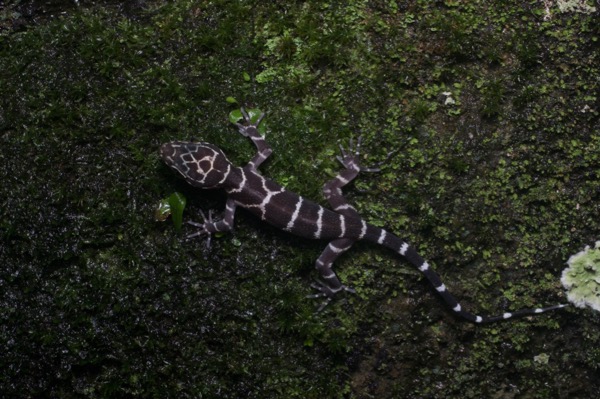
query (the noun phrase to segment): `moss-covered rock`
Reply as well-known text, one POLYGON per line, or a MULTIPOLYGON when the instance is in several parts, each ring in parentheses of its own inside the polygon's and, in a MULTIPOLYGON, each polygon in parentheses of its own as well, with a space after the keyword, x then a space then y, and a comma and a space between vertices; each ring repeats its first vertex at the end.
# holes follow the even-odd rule
POLYGON ((466 308, 490 314, 560 302, 562 293, 558 278, 564 258, 599 234, 600 178, 598 14, 561 12, 555 2, 425 1, 352 0, 348 2, 227 0, 53 1, 25 0, 8 2, 0 12, 0 390, 5 397, 106 398, 110 397, 219 398, 396 397, 593 397, 599 392, 600 330, 596 314, 572 309, 538 317, 478 328, 454 318, 414 269, 381 248, 359 243, 336 264, 336 271, 358 294, 339 298, 318 315, 308 299, 315 260, 325 243, 295 239, 239 211, 234 233, 213 240, 210 250, 201 242, 183 239, 190 226, 183 224, 181 235, 171 224, 154 221, 156 202, 177 190, 188 199, 183 219, 199 220, 201 210, 223 210, 224 198, 220 193, 198 192, 173 175, 158 159, 158 146, 173 139, 201 139, 219 146, 235 164, 245 164, 255 150, 226 119, 229 112, 242 106, 266 110, 267 139, 275 151, 260 171, 310 199, 322 200, 322 184, 337 172, 337 145, 362 134, 365 165, 376 163, 395 150, 380 173, 361 176, 344 192, 365 218, 406 238, 433 264, 466 308))

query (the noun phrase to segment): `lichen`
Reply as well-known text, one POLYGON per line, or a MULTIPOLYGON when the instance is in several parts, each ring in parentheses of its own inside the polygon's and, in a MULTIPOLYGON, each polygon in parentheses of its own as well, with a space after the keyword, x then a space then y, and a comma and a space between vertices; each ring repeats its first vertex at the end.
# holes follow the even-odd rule
POLYGON ((573 12, 588 13, 592 13, 596 11, 596 8, 587 4, 585 0, 558 0, 557 5, 561 12, 573 12))
POLYGON ((597 241, 593 250, 588 246, 582 251, 570 257, 568 261, 569 267, 563 271, 561 281, 563 285, 568 292, 568 298, 576 307, 583 308, 588 306, 600 312, 600 241, 597 241))

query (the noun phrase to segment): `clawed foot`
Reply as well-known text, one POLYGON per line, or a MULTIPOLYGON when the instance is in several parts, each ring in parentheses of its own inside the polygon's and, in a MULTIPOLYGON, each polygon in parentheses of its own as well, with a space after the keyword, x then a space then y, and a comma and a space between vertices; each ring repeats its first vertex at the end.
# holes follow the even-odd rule
POLYGON ((208 212, 208 218, 201 209, 200 213, 203 219, 203 223, 194 222, 192 221, 187 221, 187 223, 200 229, 198 231, 187 236, 186 235, 186 239, 190 239, 196 237, 207 237, 206 244, 207 247, 210 247, 212 235, 212 233, 208 228, 209 224, 211 226, 213 225, 212 216, 212 212, 210 209, 208 212))
POLYGON ((380 172, 380 166, 387 162, 391 156, 394 152, 393 151, 388 153, 385 160, 377 163, 375 167, 366 167, 360 166, 360 149, 362 141, 362 136, 359 136, 356 145, 354 145, 354 141, 351 137, 347 151, 342 145, 339 146, 342 155, 336 157, 341 164, 347 169, 354 170, 362 172, 380 172))
POLYGON ((245 110, 242 106, 240 110, 244 118, 244 122, 243 124, 239 123, 236 123, 236 127, 237 126, 240 133, 241 134, 245 137, 249 137, 250 135, 248 131, 249 127, 250 128, 258 129, 258 127, 262 120, 265 115, 264 113, 261 114, 258 119, 255 123, 251 123, 251 120, 249 115, 245 110))
POLYGON ((331 302, 333 298, 338 292, 343 291, 349 292, 355 294, 357 293, 353 288, 343 285, 338 289, 334 290, 326 284, 319 280, 316 280, 316 283, 312 283, 310 286, 320 292, 313 294, 307 295, 306 298, 325 298, 322 304, 317 308, 316 313, 320 312, 331 302))

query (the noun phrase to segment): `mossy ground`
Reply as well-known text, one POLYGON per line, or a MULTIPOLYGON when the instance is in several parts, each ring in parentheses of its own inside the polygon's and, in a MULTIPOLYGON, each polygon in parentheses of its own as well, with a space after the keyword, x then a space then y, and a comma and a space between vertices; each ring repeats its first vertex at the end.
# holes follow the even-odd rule
POLYGON ((426 1, 289 2, 142 1, 125 10, 115 6, 69 7, 60 17, 22 21, 18 1, 0 13, 0 160, 1 240, 0 261, 0 390, 7 397, 320 397, 414 397, 507 398, 592 397, 599 391, 600 321, 591 311, 567 310, 535 318, 477 327, 455 318, 413 268, 380 248, 359 243, 335 265, 338 273, 359 295, 340 297, 322 313, 314 314, 316 303, 307 299, 314 261, 324 243, 296 240, 238 211, 235 233, 214 239, 209 249, 176 233, 172 224, 153 221, 153 211, 159 200, 176 190, 188 197, 187 218, 199 219, 199 209, 223 209, 224 195, 191 189, 158 160, 157 146, 172 139, 202 139, 218 145, 238 164, 250 160, 254 147, 227 122, 228 112, 244 104, 268 111, 267 137, 275 153, 261 170, 296 192, 320 200, 322 184, 337 172, 337 145, 362 134, 366 164, 379 162, 389 150, 398 150, 377 174, 362 175, 346 194, 366 218, 410 240, 434 265, 467 308, 489 314, 565 301, 558 278, 568 256, 598 239, 600 173, 598 13, 563 13, 551 2, 426 1))

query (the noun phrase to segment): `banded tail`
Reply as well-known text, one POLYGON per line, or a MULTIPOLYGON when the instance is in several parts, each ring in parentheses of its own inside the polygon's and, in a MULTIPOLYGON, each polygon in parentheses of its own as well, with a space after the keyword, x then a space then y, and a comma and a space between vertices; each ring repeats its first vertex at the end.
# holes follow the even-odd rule
POLYGON ((562 308, 569 306, 566 304, 559 304, 551 306, 539 308, 523 309, 512 312, 507 312, 501 315, 493 316, 482 316, 466 311, 452 294, 448 290, 441 280, 440 276, 433 269, 424 258, 419 255, 415 249, 406 242, 393 234, 383 229, 370 225, 369 224, 367 232, 363 239, 375 243, 379 244, 399 254, 416 267, 428 280, 451 309, 459 316, 469 321, 476 323, 488 323, 493 322, 531 315, 535 315, 562 308))

